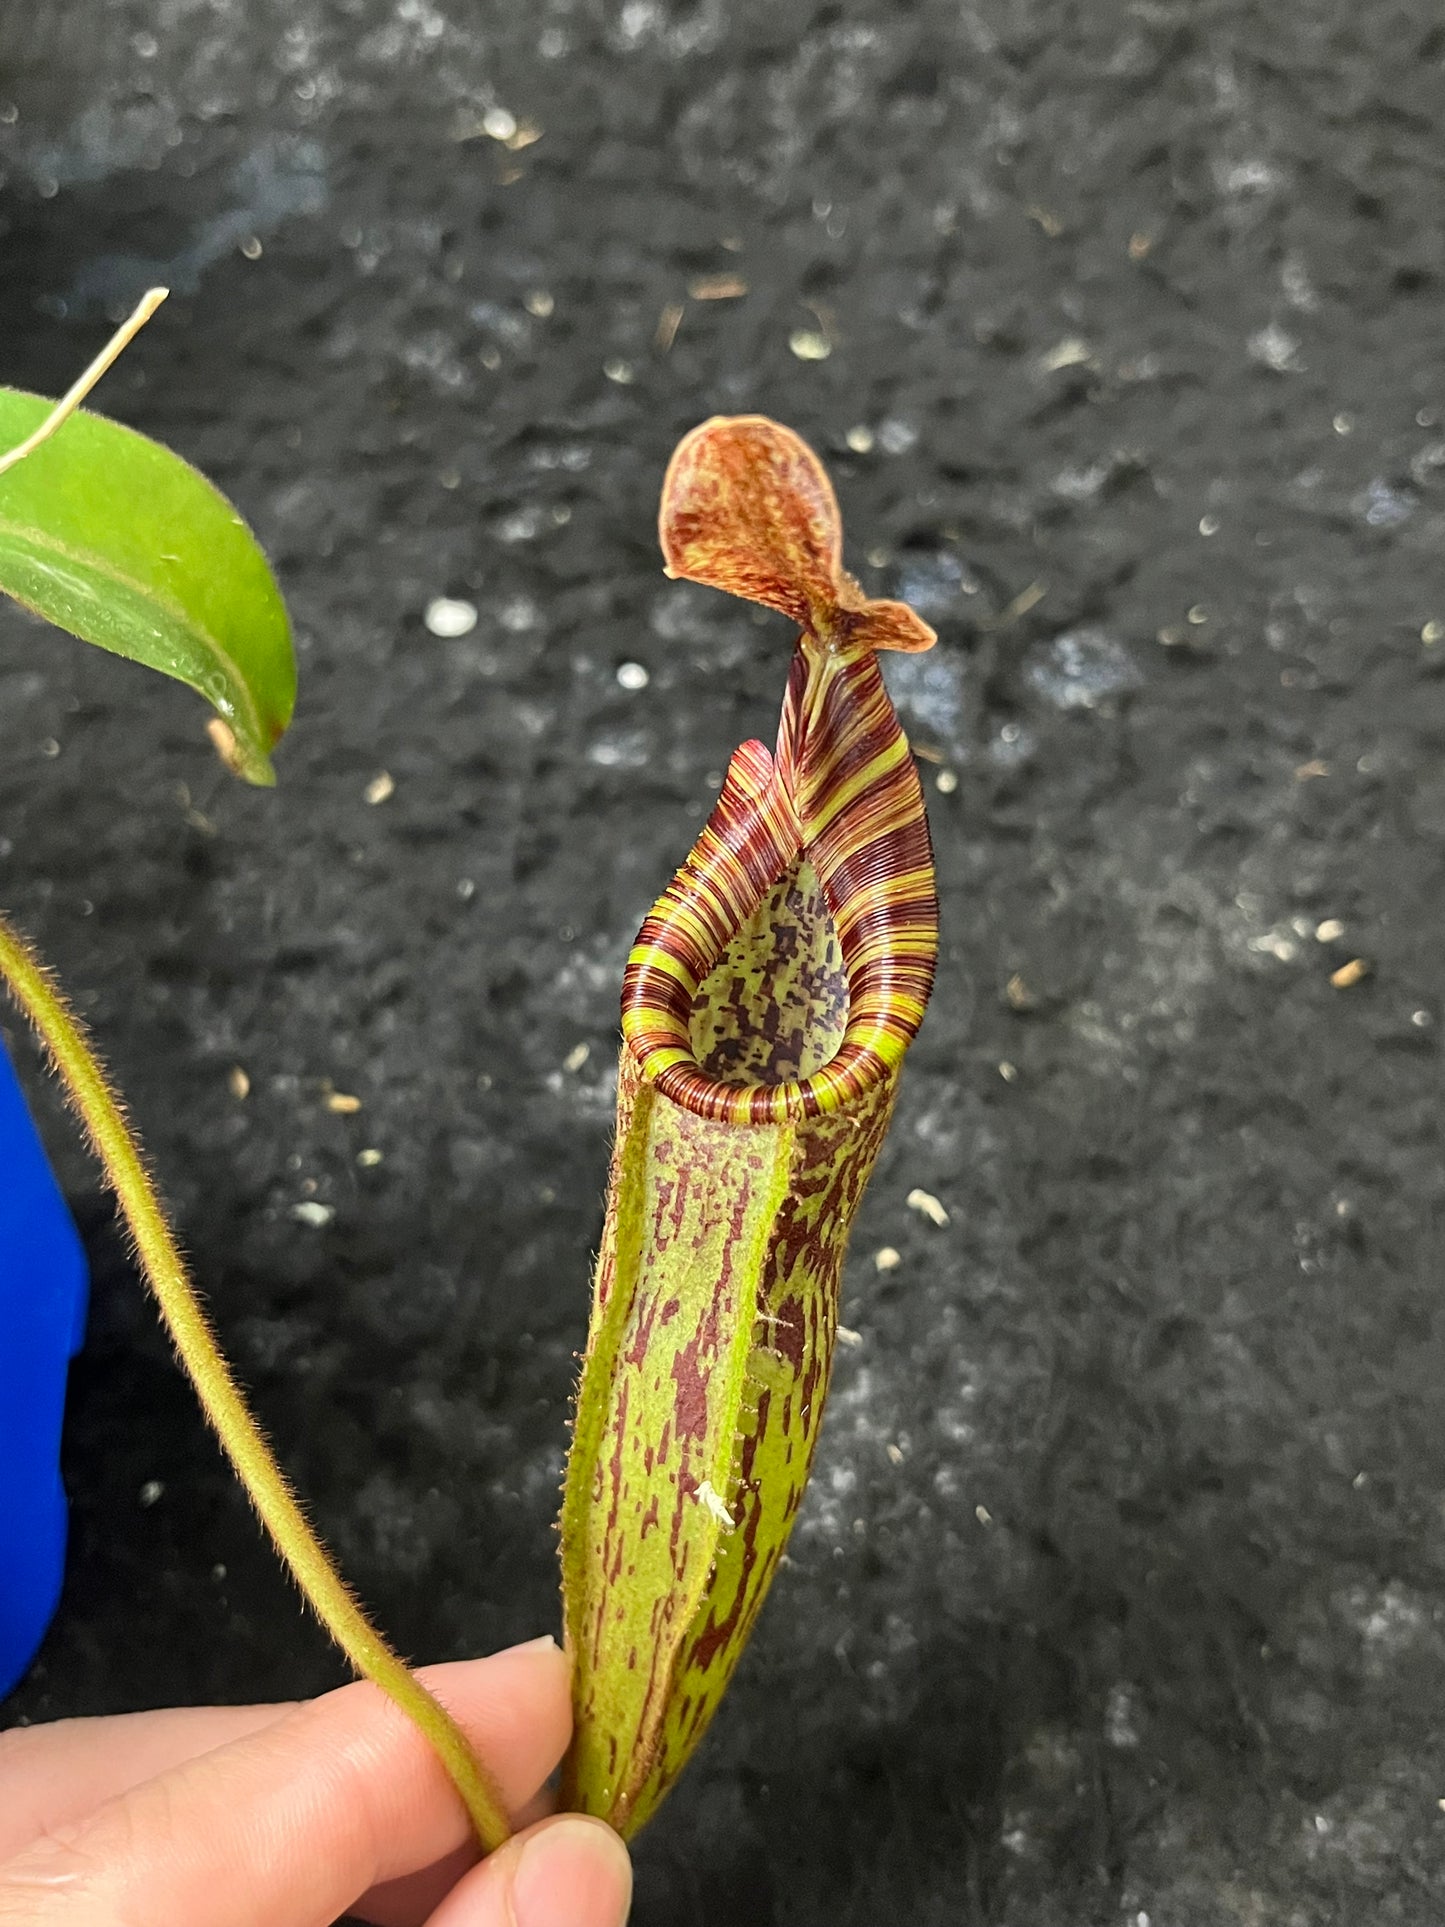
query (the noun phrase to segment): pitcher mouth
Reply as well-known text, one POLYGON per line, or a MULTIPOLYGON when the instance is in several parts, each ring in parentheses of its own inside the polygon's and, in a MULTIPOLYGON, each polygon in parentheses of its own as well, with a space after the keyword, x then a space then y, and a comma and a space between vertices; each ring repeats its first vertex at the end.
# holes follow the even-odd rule
POLYGON ((930 843, 917 773, 872 653, 821 651, 808 638, 795 655, 775 758, 755 740, 736 751, 717 804, 687 859, 642 926, 624 975, 622 1029, 641 1074, 665 1097, 695 1115, 738 1125, 770 1125, 838 1112, 896 1070, 923 1017, 933 979, 937 947, 937 908, 930 843), (694 1049, 691 1024, 700 987, 773 888, 803 859, 814 867, 825 908, 835 927, 847 986, 847 1015, 840 1039, 824 1063, 807 1077, 733 1082, 704 1068, 694 1049))

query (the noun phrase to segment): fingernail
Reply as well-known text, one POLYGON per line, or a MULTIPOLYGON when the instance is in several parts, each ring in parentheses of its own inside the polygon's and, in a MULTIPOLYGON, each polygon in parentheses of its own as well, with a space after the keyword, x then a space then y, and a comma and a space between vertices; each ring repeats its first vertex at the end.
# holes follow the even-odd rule
POLYGON ((553 1634, 547 1634, 519 1644, 511 1650, 519 1652, 531 1652, 546 1649, 557 1649, 557 1642, 553 1634))
POLYGON ((604 1822, 568 1816, 540 1829, 524 1846, 513 1884, 512 1903, 517 1927, 625 1927, 630 1907, 632 1884, 630 1861, 621 1840, 604 1822))

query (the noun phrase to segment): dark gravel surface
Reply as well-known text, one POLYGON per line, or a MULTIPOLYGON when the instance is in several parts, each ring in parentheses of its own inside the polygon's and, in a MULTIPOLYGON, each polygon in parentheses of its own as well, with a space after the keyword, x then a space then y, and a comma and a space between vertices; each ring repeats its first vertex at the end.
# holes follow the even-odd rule
MULTIPOLYGON (((0 895, 74 987, 132 1099, 230 1349, 286 1462, 358 1588, 409 1654, 471 1654, 555 1624, 552 1517, 607 1155, 618 972, 635 925, 695 832, 732 745, 772 728, 789 641, 783 624, 661 578, 651 521, 672 442, 707 413, 761 408, 797 426, 831 461, 864 582, 912 598, 943 636, 894 686, 940 784, 930 795, 947 924, 940 985, 853 1248, 833 1406, 793 1550, 723 1716, 639 1853, 639 1927, 1435 1927, 1445 1916, 1445 1444, 1439 1023, 1445 918, 1444 30, 1430 0, 1257 7, 1234 0, 922 0, 916 5, 279 0, 8 6, 0 87, 3 378, 58 392, 141 285, 168 277, 178 295, 106 385, 103 404, 204 465, 256 524, 295 610, 304 691, 275 794, 245 792, 216 767, 191 697, 6 612, 0 622, 0 895), (438 594, 477 604, 472 633, 442 640, 422 620, 438 594), (904 1202, 919 1185, 948 1207, 938 1229, 904 1202), (708 301, 688 285, 725 275, 747 292, 708 301)), ((75 1372, 67 1460, 76 1542, 62 1616, 6 1719, 318 1691, 337 1679, 203 1430, 54 1101, 36 1092, 97 1267, 91 1341, 75 1372)))

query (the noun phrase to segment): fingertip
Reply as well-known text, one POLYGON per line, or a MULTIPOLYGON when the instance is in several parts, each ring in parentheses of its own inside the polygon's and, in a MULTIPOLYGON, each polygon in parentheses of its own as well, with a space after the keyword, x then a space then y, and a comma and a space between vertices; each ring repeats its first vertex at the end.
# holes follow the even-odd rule
POLYGON ((514 1883, 513 1907, 518 1927, 624 1927, 630 1910, 632 1879, 630 1856, 618 1835, 602 1821, 569 1814, 537 1829, 525 1840, 514 1883))
MULTIPOLYGON (((496 1652, 481 1662, 496 1680, 505 1678, 528 1698, 545 1702, 549 1706, 561 1698, 570 1702, 570 1662, 554 1637, 549 1634, 496 1652)), ((472 1661, 459 1664, 474 1667, 480 1663, 472 1661)))
POLYGON ((512 1841, 464 1878, 431 1917, 427 1927, 625 1927, 631 1906, 632 1880, 630 1857, 619 1836, 602 1821, 578 1815, 564 1815, 544 1823, 512 1841))

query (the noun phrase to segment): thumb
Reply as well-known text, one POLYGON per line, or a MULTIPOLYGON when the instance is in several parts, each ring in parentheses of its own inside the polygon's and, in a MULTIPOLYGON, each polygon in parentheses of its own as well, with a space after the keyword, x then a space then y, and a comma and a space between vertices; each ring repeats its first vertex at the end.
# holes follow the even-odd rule
POLYGON ((550 1819, 515 1837, 464 1876, 430 1917, 426 1927, 624 1927, 630 1908, 632 1881, 628 1852, 617 1834, 601 1820, 566 1814, 550 1819))

